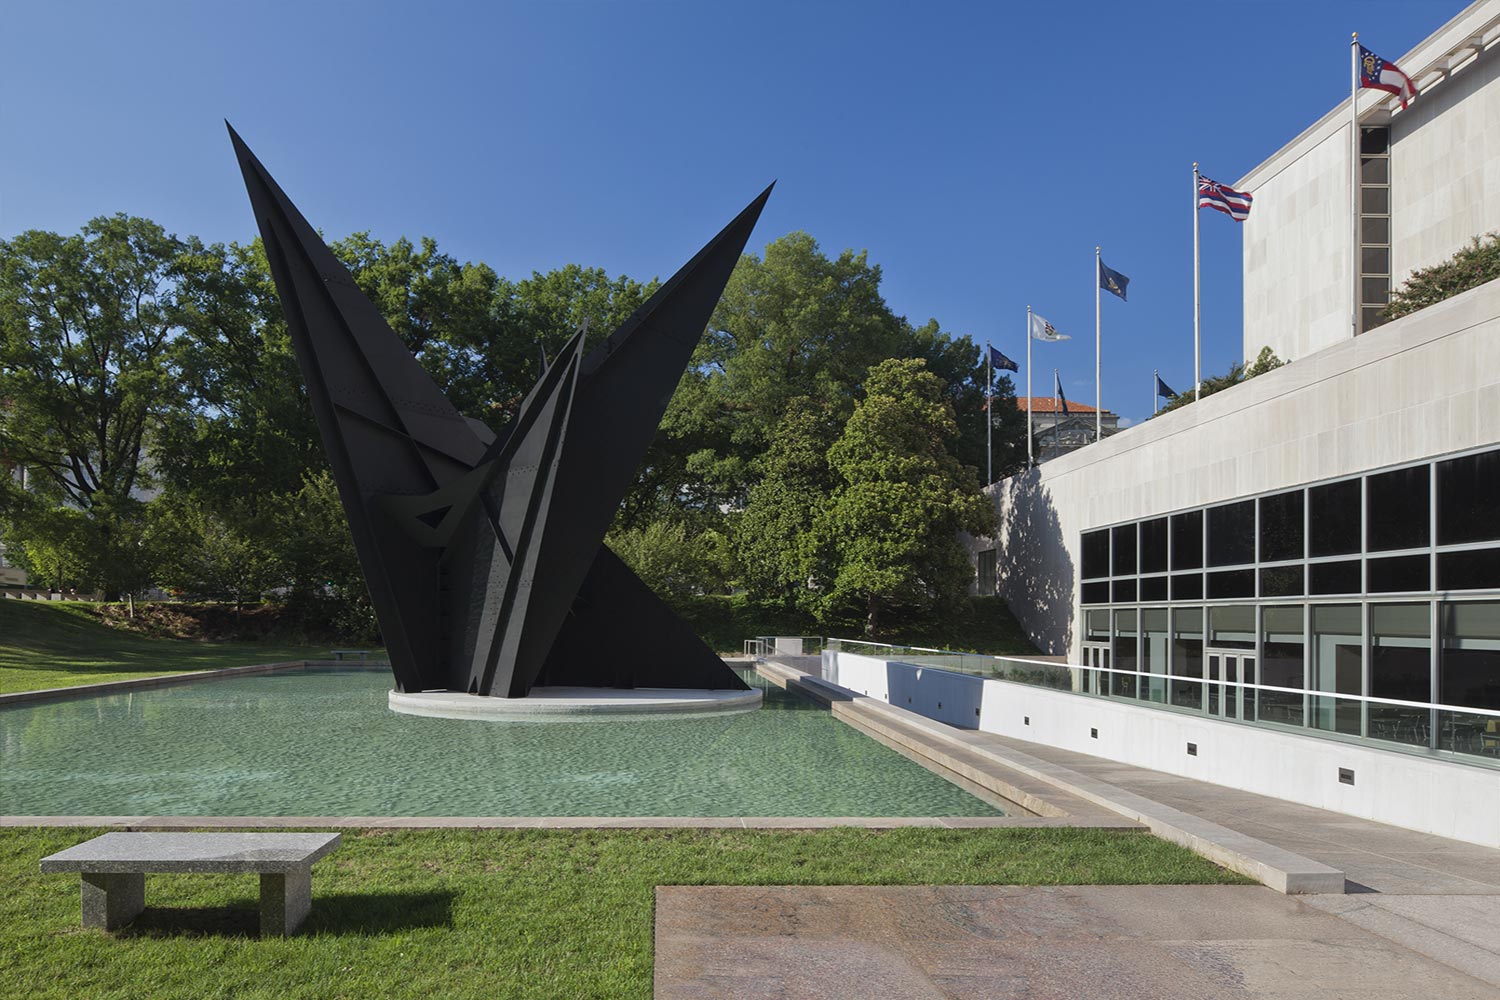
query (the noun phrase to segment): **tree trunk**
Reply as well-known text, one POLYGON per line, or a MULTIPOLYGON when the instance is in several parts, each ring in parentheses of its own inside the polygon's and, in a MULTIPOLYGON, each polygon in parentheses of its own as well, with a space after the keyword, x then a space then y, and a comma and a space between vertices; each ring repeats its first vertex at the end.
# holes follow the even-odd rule
POLYGON ((867 616, 865 626, 865 634, 871 638, 875 636, 879 621, 879 601, 876 596, 870 595, 867 600, 867 616))

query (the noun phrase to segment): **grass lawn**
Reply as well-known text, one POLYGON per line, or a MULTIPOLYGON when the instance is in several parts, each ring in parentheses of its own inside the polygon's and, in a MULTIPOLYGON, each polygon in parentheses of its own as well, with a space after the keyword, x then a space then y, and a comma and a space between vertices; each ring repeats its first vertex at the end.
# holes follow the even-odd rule
POLYGON ((60 687, 180 672, 328 656, 328 649, 284 646, 261 643, 216 643, 151 638, 109 627, 93 617, 82 603, 0 600, 0 693, 60 687))
POLYGON ((37 998, 422 998, 647 998, 652 990, 653 888, 665 884, 1075 884, 1244 883, 1244 879, 1145 833, 1066 829, 743 831, 346 831, 343 847, 314 868, 314 911, 297 938, 260 940, 256 935, 256 876, 156 875, 147 877, 147 910, 129 927, 114 934, 80 929, 77 876, 39 874, 38 859, 102 831, 28 828, 0 830, 0 978, 6 996, 37 998))

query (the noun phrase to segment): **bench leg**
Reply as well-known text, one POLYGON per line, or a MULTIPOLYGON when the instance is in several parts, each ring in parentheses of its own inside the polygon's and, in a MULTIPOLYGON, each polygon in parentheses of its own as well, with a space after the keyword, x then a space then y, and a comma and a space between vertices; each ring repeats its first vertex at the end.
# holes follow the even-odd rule
POLYGON ((81 873, 81 899, 82 921, 84 927, 114 930, 131 922, 144 908, 145 875, 141 873, 81 873))
POLYGON ((284 873, 261 873, 260 878, 260 928, 262 937, 292 935, 311 911, 311 867, 299 871, 284 873))

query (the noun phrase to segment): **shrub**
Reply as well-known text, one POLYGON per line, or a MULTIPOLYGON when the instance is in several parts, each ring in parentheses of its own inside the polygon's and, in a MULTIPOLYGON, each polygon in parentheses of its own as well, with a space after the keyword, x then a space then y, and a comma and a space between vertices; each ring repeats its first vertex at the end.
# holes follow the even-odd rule
POLYGON ((1406 315, 1500 277, 1500 231, 1473 238, 1472 243, 1459 251, 1450 259, 1434 266, 1414 271, 1392 295, 1389 303, 1381 313, 1384 318, 1393 319, 1406 315))

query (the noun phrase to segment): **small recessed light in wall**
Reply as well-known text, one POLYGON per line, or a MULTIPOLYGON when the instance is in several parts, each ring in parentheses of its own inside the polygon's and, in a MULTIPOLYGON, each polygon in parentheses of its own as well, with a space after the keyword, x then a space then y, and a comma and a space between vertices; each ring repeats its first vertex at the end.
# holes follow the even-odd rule
POLYGON ((909 695, 907 699, 908 704, 912 703, 912 699, 909 695))
POLYGON ((975 710, 975 716, 978 717, 980 716, 980 708, 976 707, 975 710))
POLYGON ((1090 728, 1090 734, 1091 738, 1096 739, 1098 738, 1098 728, 1090 728))
POLYGON ((1023 716, 1023 725, 1030 726, 1030 720, 1029 716, 1023 716))
POLYGON ((1338 768, 1338 782, 1353 786, 1355 783, 1355 775, 1353 770, 1348 768, 1338 768))
POLYGON ((940 709, 942 708, 942 703, 939 701, 937 704, 937 708, 940 709))
POLYGON ((1188 742, 1186 745, 1186 751, 1189 756, 1198 756, 1198 747, 1196 743, 1188 742))

